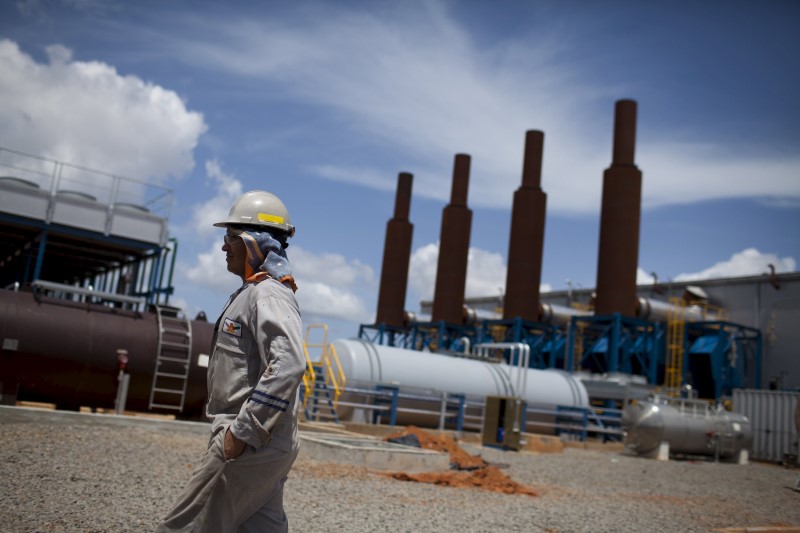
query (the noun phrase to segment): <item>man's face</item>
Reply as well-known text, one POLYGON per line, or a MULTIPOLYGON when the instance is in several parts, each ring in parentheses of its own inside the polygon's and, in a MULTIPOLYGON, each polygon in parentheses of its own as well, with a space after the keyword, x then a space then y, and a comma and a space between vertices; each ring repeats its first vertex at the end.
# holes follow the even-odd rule
POLYGON ((245 273, 246 249, 244 243, 236 230, 228 229, 224 237, 224 242, 222 249, 226 254, 227 270, 232 273, 240 277, 244 280, 245 273))

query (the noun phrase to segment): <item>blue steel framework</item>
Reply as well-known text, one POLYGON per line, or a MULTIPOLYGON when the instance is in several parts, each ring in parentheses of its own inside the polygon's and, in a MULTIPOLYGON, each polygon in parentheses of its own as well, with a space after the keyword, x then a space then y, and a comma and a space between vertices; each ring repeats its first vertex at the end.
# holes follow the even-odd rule
POLYGON ((55 239, 64 237, 85 242, 93 241, 98 244, 93 249, 107 247, 124 251, 125 261, 109 261, 101 268, 88 268, 81 273, 80 279, 72 280, 53 279, 52 281, 77 283, 83 287, 91 285, 96 291, 113 292, 118 290, 123 276, 130 276, 125 294, 144 297, 147 304, 168 304, 170 295, 173 293, 172 280, 177 249, 177 240, 173 238, 169 239, 167 245, 150 244, 121 237, 99 235, 97 232, 0 213, 0 224, 8 224, 22 228, 35 234, 32 245, 27 248, 23 269, 17 269, 11 278, 3 280, 7 284, 18 283, 21 288, 33 281, 41 279, 49 244, 51 248, 55 239), (163 277, 167 276, 166 285, 163 277))
MULTIPOLYGON (((487 342, 524 342, 531 348, 530 368, 559 368, 567 370, 588 370, 593 373, 617 372, 644 376, 650 384, 658 385, 664 382, 666 354, 666 324, 630 318, 616 313, 606 316, 573 316, 566 331, 554 326, 523 321, 519 318, 511 320, 483 320, 476 327, 443 323, 415 323, 402 329, 381 324, 361 325, 358 337, 369 342, 410 349, 444 352, 465 352, 468 345, 487 342)), ((686 322, 685 328, 681 383, 693 386, 703 398, 719 399, 732 394, 732 389, 743 386, 760 389, 762 339, 760 330, 728 322, 686 322)))
POLYGON ((686 335, 684 341, 684 353, 688 355, 682 359, 682 373, 684 381, 698 390, 700 397, 718 399, 723 396, 731 396, 735 388, 760 389, 762 362, 762 334, 757 329, 725 321, 706 321, 686 323, 686 335))
POLYGON ((383 324, 361 325, 359 329, 359 338, 372 343, 415 350, 426 350, 434 352, 462 351, 463 340, 468 339, 472 344, 477 336, 477 329, 473 326, 451 324, 443 321, 437 322, 416 322, 406 328, 399 328, 383 324))
POLYGON ((594 373, 617 372, 645 376, 650 384, 660 383, 663 379, 663 367, 665 348, 664 329, 661 323, 656 323, 625 317, 618 313, 605 316, 575 316, 571 318, 569 327, 566 368, 572 370, 585 369, 594 373), (576 352, 581 354, 580 360, 576 360, 576 352))
POLYGON ((526 343, 530 348, 530 360, 529 367, 538 369, 555 368, 563 368, 565 339, 563 331, 555 326, 527 321, 518 317, 513 319, 497 320, 483 320, 478 330, 477 343, 501 342, 508 343, 526 343))

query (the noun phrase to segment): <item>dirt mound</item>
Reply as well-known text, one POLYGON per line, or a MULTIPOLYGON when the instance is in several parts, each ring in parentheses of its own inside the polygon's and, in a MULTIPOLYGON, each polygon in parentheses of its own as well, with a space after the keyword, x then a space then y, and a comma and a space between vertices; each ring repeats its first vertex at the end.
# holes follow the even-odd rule
POLYGON ((387 437, 386 441, 402 439, 409 436, 415 436, 421 448, 443 452, 447 452, 450 456, 451 471, 445 472, 430 472, 411 474, 399 472, 386 474, 395 479, 403 481, 411 481, 458 487, 473 487, 506 494, 522 494, 530 496, 539 496, 535 490, 512 480, 497 468, 488 464, 481 457, 472 455, 463 450, 452 437, 443 434, 433 435, 417 427, 409 426, 402 431, 387 437))

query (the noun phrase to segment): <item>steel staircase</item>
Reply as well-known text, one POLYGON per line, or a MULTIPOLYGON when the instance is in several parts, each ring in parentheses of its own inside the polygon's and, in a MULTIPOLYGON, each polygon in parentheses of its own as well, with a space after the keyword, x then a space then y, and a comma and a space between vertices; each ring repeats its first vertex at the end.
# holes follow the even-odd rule
POLYGON ((340 422, 336 413, 338 400, 345 386, 345 377, 333 344, 327 344, 327 325, 321 324, 312 324, 307 327, 305 336, 304 349, 306 360, 306 372, 303 378, 303 404, 306 420, 313 421, 325 421, 340 422), (322 343, 310 343, 311 335, 314 330, 322 330, 322 343), (309 348, 313 351, 313 355, 309 352, 309 348))
POLYGON ((164 409, 182 412, 184 404, 191 360, 192 340, 191 321, 186 317, 179 317, 176 309, 155 306, 158 320, 158 350, 149 403, 149 409, 164 409))

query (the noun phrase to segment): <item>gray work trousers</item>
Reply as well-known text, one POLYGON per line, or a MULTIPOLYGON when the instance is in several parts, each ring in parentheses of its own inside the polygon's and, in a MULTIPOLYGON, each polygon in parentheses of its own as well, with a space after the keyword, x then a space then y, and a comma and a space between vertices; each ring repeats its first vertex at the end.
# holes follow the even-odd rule
POLYGON ((191 480, 164 522, 157 529, 157 533, 178 532, 288 532, 288 521, 283 509, 283 487, 298 452, 297 447, 288 452, 268 447, 259 449, 248 446, 238 458, 228 460, 224 458, 224 437, 227 426, 223 426, 211 437, 207 451, 200 465, 193 473, 191 480))

